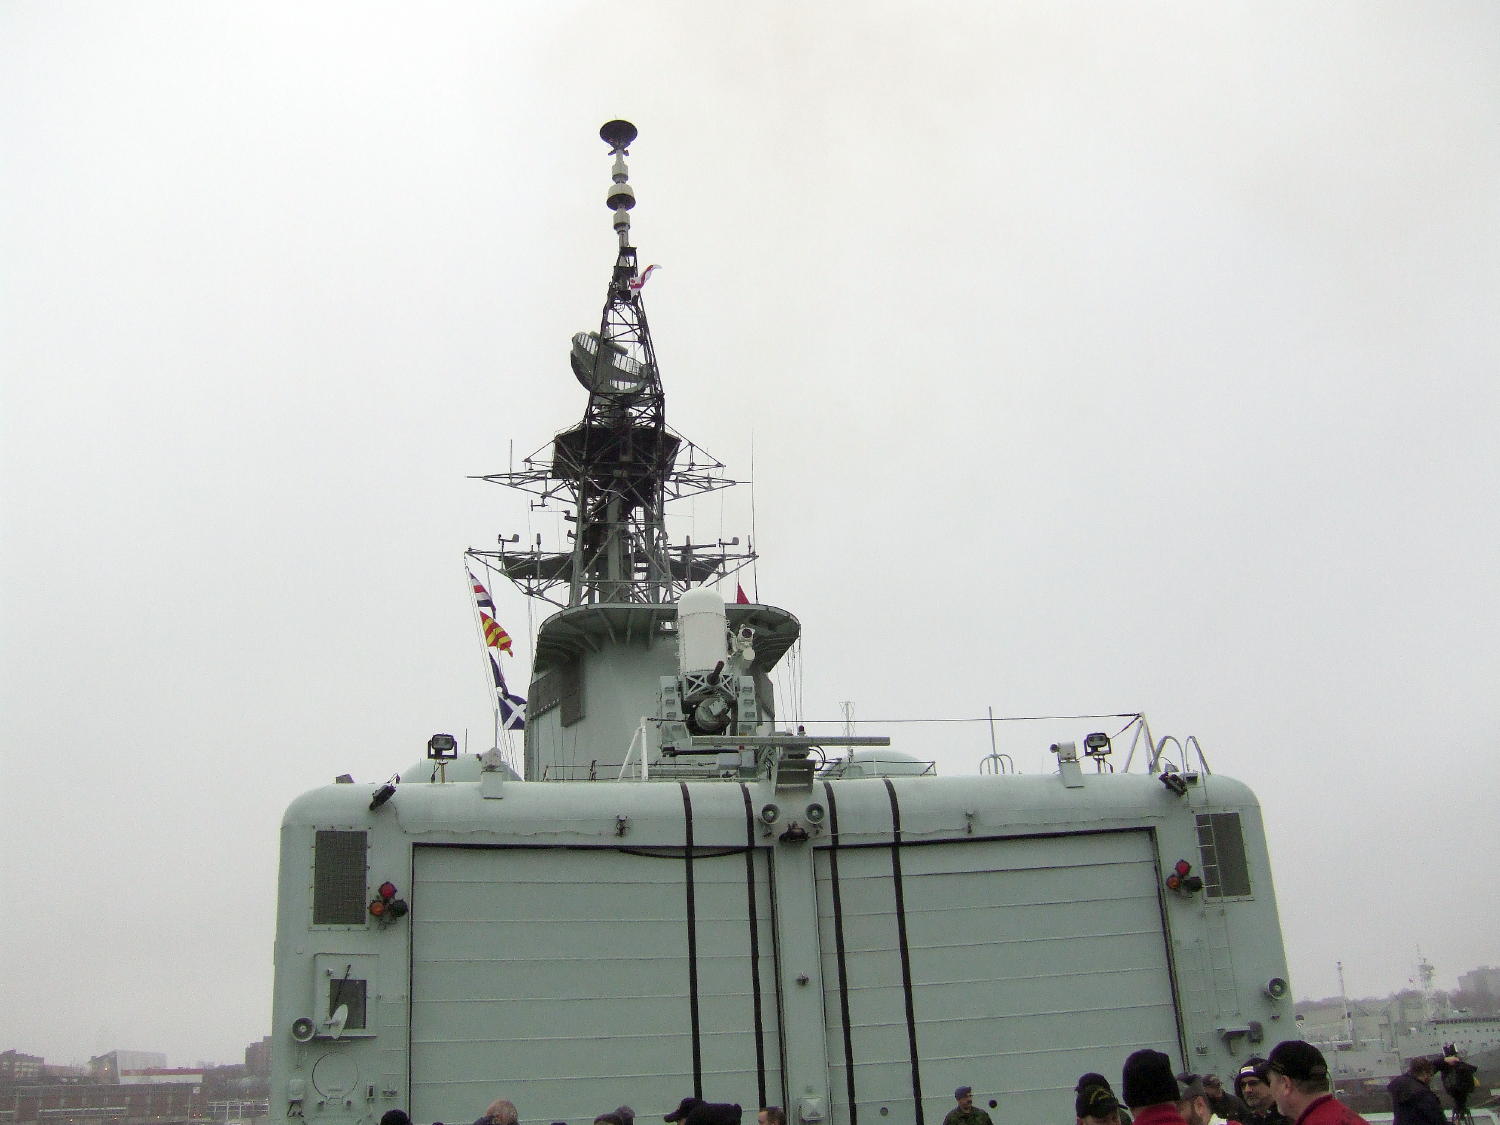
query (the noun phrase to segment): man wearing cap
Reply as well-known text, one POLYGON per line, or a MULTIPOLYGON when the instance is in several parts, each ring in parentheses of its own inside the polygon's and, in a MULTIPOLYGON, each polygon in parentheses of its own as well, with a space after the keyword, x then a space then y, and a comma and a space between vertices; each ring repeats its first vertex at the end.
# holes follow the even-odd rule
POLYGON ((1187 1125, 1179 1106, 1181 1094, 1168 1057, 1162 1052, 1147 1049, 1133 1052, 1125 1062, 1122 1074, 1122 1093, 1125 1102, 1134 1116, 1134 1125, 1187 1125))
POLYGON ((960 1086, 955 1090, 954 1095, 957 1104, 944 1118, 943 1125, 994 1125, 986 1110, 974 1108, 973 1103, 972 1087, 968 1086, 960 1086))
POLYGON ((1267 1061, 1267 1083, 1280 1113, 1295 1125, 1368 1125, 1365 1119, 1334 1098, 1330 1091, 1329 1070, 1321 1051, 1307 1041, 1295 1040, 1278 1043, 1272 1050, 1267 1061))
POLYGON ((1243 1123, 1248 1112, 1248 1107, 1238 1095, 1224 1090, 1220 1079, 1215 1075, 1204 1075, 1202 1080, 1209 1106, 1215 1116, 1224 1121, 1235 1121, 1243 1123))
POLYGON ((1120 1125, 1119 1103, 1106 1079, 1098 1073, 1086 1073, 1080 1077, 1075 1088, 1075 1105, 1076 1125, 1120 1125))
POLYGON ((1234 1080, 1235 1094, 1247 1105, 1247 1114, 1239 1119, 1242 1125, 1290 1125, 1277 1109, 1267 1084, 1266 1059, 1253 1055, 1238 1071, 1234 1080))
POLYGON ((1211 1106, 1208 1092, 1203 1078, 1195 1073, 1181 1073, 1176 1076, 1180 1091, 1179 1109, 1184 1120, 1190 1125, 1222 1125, 1222 1120, 1215 1115, 1211 1106))

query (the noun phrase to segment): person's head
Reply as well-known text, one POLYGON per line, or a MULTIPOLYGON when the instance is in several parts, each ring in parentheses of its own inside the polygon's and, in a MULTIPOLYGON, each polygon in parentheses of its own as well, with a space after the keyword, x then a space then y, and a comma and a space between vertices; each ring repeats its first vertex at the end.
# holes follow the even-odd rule
POLYGON ((400 1109, 392 1109, 385 1112, 380 1119, 380 1125, 412 1125, 411 1120, 407 1113, 400 1109))
POLYGON ((1207 1125, 1212 1114, 1210 1099, 1204 1079, 1198 1075, 1190 1072, 1176 1075, 1180 1091, 1178 1106, 1183 1117, 1189 1125, 1207 1125))
POLYGON ((767 1106, 760 1109, 757 1116, 758 1125, 786 1125, 786 1118, 784 1109, 779 1106, 767 1106))
POLYGON ((959 1108, 965 1110, 971 1109, 973 1104, 972 1088, 969 1086, 961 1086, 955 1089, 954 1096, 959 1108))
POLYGON ((1204 1075, 1202 1080, 1207 1096, 1211 1104, 1223 1096, 1224 1092, 1221 1080, 1217 1075, 1204 1075))
POLYGON ((495 1125, 517 1125, 518 1119, 518 1111, 514 1104, 506 1099, 497 1099, 488 1106, 483 1116, 489 1120, 495 1125))
POLYGON ((1077 1125, 1119 1125, 1119 1104, 1108 1082, 1101 1074, 1087 1073, 1080 1077, 1075 1088, 1075 1113, 1077 1125))
POLYGON ((699 1098, 689 1096, 683 1098, 676 1110, 664 1116, 663 1121, 673 1123, 682 1121, 694 1110, 705 1103, 699 1098))
POLYGON ((1271 1051, 1266 1064, 1266 1081, 1279 1112, 1294 1121, 1300 1117, 1303 1110, 1315 1099, 1329 1092, 1329 1070, 1325 1059, 1320 1050, 1306 1041, 1293 1040, 1280 1042, 1271 1051))
POLYGON ((1262 1113, 1271 1108, 1273 1101, 1266 1080, 1265 1060, 1257 1056, 1246 1061, 1236 1074, 1234 1082, 1235 1093, 1256 1113, 1262 1113))
POLYGON ((608 1112, 597 1116, 594 1120, 594 1125, 625 1125, 625 1121, 615 1112, 608 1112))
POLYGON ((1122 1073, 1122 1093, 1124 1102, 1132 1111, 1154 1105, 1179 1102, 1180 1098, 1179 1088, 1168 1056, 1160 1051, 1146 1049, 1133 1052, 1125 1062, 1122 1073))

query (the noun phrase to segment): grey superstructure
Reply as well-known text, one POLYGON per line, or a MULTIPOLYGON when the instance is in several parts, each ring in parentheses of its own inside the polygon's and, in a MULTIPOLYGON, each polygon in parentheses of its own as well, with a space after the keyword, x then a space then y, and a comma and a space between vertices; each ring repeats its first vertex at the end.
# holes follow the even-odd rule
POLYGON ((805 735, 779 724, 770 671, 799 638, 797 618, 774 605, 727 604, 708 586, 754 557, 747 543, 669 544, 662 516, 668 501, 725 484, 718 463, 668 427, 628 218, 634 201, 624 160, 636 130, 614 121, 601 131, 616 161, 608 199, 620 242, 599 331, 573 338, 571 368, 590 396, 583 420, 499 482, 569 506, 574 540, 566 551, 509 545, 471 555, 559 609, 539 629, 520 773, 497 751, 457 759, 442 741, 396 785, 329 784, 294 801, 282 826, 271 1119, 354 1125, 404 1107, 416 1122, 470 1122, 496 1096, 514 1100, 525 1122, 584 1122, 624 1102, 656 1120, 686 1094, 745 1105, 784 1104, 792 1122, 939 1124, 961 1083, 1005 1125, 1066 1120, 1079 1073, 1115 1074, 1131 1049, 1156 1046, 1190 1069, 1228 1074, 1241 1058, 1296 1033, 1260 811, 1249 789, 1143 736, 1143 772, 1112 771, 1107 739, 1057 745, 1055 774, 942 777, 879 737, 805 735))

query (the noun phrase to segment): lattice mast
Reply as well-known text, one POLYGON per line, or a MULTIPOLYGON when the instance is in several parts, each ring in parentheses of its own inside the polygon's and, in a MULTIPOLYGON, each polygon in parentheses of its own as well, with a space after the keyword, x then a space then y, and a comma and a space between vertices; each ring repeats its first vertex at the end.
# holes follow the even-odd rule
POLYGON ((688 588, 734 572, 754 560, 753 550, 730 554, 725 548, 738 545, 738 539, 707 544, 669 544, 663 511, 667 502, 735 484, 717 474, 724 466, 666 425, 665 403, 641 291, 644 281, 630 237, 630 212, 636 203, 625 159, 638 131, 627 121, 615 120, 599 130, 614 159, 607 205, 612 213, 618 248, 598 332, 581 332, 572 338, 570 361, 573 372, 590 395, 583 420, 524 461, 521 470, 482 477, 539 496, 534 508, 563 504, 573 525, 571 551, 544 551, 539 540, 518 549, 502 536, 498 551, 469 552, 489 559, 526 593, 560 605, 673 601, 688 588), (566 587, 566 601, 557 596, 566 587))

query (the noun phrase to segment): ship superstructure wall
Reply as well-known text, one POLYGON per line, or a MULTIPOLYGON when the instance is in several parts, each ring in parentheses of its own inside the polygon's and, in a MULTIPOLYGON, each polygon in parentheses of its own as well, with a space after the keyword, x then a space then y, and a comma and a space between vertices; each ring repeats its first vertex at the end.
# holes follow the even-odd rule
POLYGON ((1050 1121, 1068 1112, 1073 1082, 1087 1069, 1115 1073, 1130 1050, 1155 1046, 1191 1070, 1226 1072, 1244 1056, 1295 1035, 1290 996, 1266 985, 1287 975, 1259 812, 1252 793, 1230 778, 1206 777, 1179 797, 1148 776, 1089 775, 1072 788, 1051 777, 849 779, 779 790, 766 781, 401 784, 391 800, 371 811, 369 787, 329 786, 295 802, 284 821, 271 1117, 372 1123, 397 1106, 419 1123, 472 1121, 494 1097, 510 1097, 526 1122, 585 1122, 623 1102, 658 1118, 686 1094, 746 1105, 785 1104, 791 1121, 939 1123, 958 1084, 973 1085, 979 1104, 994 1098, 1007 1122, 1050 1121), (366 909, 383 883, 394 884, 410 913, 377 922, 366 909), (1201 890, 1170 890, 1166 882, 1180 860, 1207 883, 1201 890), (346 1018, 336 1037, 326 1023, 342 1003, 346 1018))

